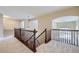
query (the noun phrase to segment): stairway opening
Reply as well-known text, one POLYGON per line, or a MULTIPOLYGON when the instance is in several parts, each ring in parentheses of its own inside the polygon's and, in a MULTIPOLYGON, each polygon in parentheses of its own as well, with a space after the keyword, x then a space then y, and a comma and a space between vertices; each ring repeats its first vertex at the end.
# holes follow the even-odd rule
POLYGON ((38 31, 35 30, 37 29, 32 30, 28 30, 21 28, 17 29, 14 29, 15 37, 19 40, 25 45, 29 48, 34 52, 36 52, 36 48, 42 44, 47 42, 47 29, 46 29, 43 31, 37 36, 36 35, 38 31), (43 38, 41 38, 42 36, 43 38), (45 37, 43 37, 43 36, 44 36, 45 37), (41 39, 42 39, 42 40, 41 41, 41 39))

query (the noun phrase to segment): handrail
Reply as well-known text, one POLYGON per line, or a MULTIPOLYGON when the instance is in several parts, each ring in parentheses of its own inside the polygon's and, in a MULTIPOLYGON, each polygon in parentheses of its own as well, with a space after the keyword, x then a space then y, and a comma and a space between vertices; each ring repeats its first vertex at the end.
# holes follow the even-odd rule
POLYGON ((39 41, 37 40, 36 40, 38 43, 40 45, 39 41))
MULTIPOLYGON (((22 29, 23 31, 34 32, 34 30, 27 30, 23 28, 22 29)), ((36 29, 35 30, 37 33, 36 29)))
MULTIPOLYGON (((23 31, 34 32, 34 30, 24 30, 23 28, 23 31)), ((36 32, 37 32, 37 31, 36 30, 36 32)))
MULTIPOLYGON (((28 30, 21 28, 16 28, 16 30, 20 30, 21 29, 23 31, 34 32, 34 30, 28 30)), ((37 32, 36 29, 35 31, 37 32)))
POLYGON ((69 29, 52 29, 50 30, 55 30, 66 31, 79 31, 79 30, 75 30, 69 29))
POLYGON ((45 31, 46 33, 46 28, 36 39, 37 40, 45 31))
POLYGON ((24 42, 27 42, 35 35, 33 34, 29 39, 24 42))
MULTIPOLYGON (((24 42, 27 42, 35 35, 33 34, 29 39, 24 42)), ((34 32, 37 33, 37 32, 38 31, 34 32)))
MULTIPOLYGON (((15 37, 17 37, 17 31, 15 30, 19 30, 20 32, 19 31, 20 35, 19 34, 20 40, 22 40, 23 44, 27 45, 30 49, 32 49, 33 52, 36 52, 36 46, 37 48, 36 44, 40 45, 39 39, 38 41, 37 39, 44 33, 45 33, 45 42, 46 44, 47 36, 47 29, 44 30, 40 35, 36 37, 36 34, 37 32, 35 28, 33 31, 31 30, 27 30, 19 28, 20 29, 14 29, 15 31, 15 37), (31 37, 23 42, 24 39, 22 39, 22 34, 21 35, 22 32, 23 31, 33 32, 33 35, 31 35, 31 37), (33 36, 33 44, 34 43, 32 48, 29 47, 28 42, 29 41, 30 41, 33 36), (37 44, 36 42, 37 41, 37 44)), ((18 38, 18 39, 19 39, 19 38, 18 38)))
POLYGON ((79 40, 78 42, 79 36, 78 37, 79 33, 79 30, 75 30, 65 29, 52 29, 53 32, 51 33, 55 35, 53 35, 53 40, 60 41, 67 44, 71 44, 77 46, 79 46, 79 40))
POLYGON ((36 42, 35 42, 35 39, 36 39, 36 33, 37 33, 36 29, 34 29, 33 31, 32 30, 26 30, 22 28, 14 29, 15 35, 16 38, 18 38, 18 40, 20 40, 23 44, 25 44, 28 48, 30 48, 33 52, 36 52, 36 42), (21 33, 22 33, 22 31, 28 31, 28 32, 33 32, 33 35, 29 39, 23 42, 24 39, 22 39, 22 34, 21 33), (33 48, 29 46, 27 41, 29 41, 32 37, 35 37, 33 38, 33 42, 34 44, 33 44, 33 48), (17 32, 18 29, 20 32, 17 32), (16 34, 19 33, 19 35, 16 34), (18 37, 20 37, 20 39, 18 37), (19 36, 17 37, 17 36, 19 36))
POLYGON ((45 33, 45 44, 47 41, 47 29, 46 29, 39 35, 38 36, 35 40, 37 40, 39 44, 40 45, 39 41, 37 39, 44 33, 45 33))

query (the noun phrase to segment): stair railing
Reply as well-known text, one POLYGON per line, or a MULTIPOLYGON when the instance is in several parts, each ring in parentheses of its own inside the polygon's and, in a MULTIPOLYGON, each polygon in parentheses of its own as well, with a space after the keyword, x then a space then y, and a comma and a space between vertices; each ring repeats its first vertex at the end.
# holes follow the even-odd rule
POLYGON ((52 32, 50 33, 54 34, 52 36, 53 38, 52 39, 60 42, 73 45, 78 46, 79 46, 79 30, 75 30, 65 29, 52 29, 52 32))
POLYGON ((42 33, 37 36, 35 40, 37 40, 37 41, 40 46, 40 43, 38 39, 39 37, 43 35, 44 32, 45 34, 45 44, 47 41, 47 29, 45 27, 45 29, 42 33))
POLYGON ((47 41, 47 29, 44 30, 41 34, 36 37, 36 34, 37 32, 35 28, 33 31, 29 30, 25 30, 20 28, 18 29, 14 29, 15 37, 21 41, 22 43, 26 45, 27 44, 28 47, 34 52, 36 52, 36 46, 37 48, 36 44, 36 40, 37 42, 40 46, 40 43, 38 39, 41 35, 42 36, 43 33, 45 33, 45 44, 47 41), (25 31, 32 32, 33 32, 33 35, 30 35, 32 36, 28 39, 24 41, 23 40, 25 39, 22 38, 23 34, 22 36, 22 31, 23 31, 27 32, 25 31), (28 43, 33 37, 33 48, 31 48, 28 46, 29 44, 28 43))

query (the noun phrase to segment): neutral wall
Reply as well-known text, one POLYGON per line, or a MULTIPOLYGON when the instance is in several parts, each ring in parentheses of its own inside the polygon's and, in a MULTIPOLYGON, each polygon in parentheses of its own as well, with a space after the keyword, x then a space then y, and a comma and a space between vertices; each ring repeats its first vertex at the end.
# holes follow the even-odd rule
POLYGON ((24 27, 25 29, 34 30, 34 29, 38 30, 38 20, 29 20, 31 21, 25 20, 24 23, 24 27))
POLYGON ((14 28, 19 28, 20 26, 20 21, 15 19, 9 18, 4 18, 3 20, 4 32, 4 36, 7 36, 14 35, 14 28))
POLYGON ((9 18, 4 18, 3 22, 4 26, 4 29, 9 30, 14 30, 12 29, 16 28, 20 27, 20 21, 9 18))
POLYGON ((79 7, 74 7, 66 9, 60 11, 54 12, 49 13, 38 17, 37 18, 39 21, 38 32, 41 33, 46 27, 48 30, 48 39, 50 39, 50 35, 51 37, 50 32, 51 26, 52 22, 51 24, 52 20, 54 20, 56 18, 64 16, 79 16, 79 7))
POLYGON ((0 37, 3 37, 3 16, 4 15, 0 14, 0 37))

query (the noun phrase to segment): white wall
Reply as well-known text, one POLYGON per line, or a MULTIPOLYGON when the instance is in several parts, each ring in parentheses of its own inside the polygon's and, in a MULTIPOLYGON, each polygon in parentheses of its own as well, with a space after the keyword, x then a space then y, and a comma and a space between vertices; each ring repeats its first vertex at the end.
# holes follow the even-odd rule
POLYGON ((15 19, 9 18, 4 18, 3 21, 4 32, 4 36, 10 36, 14 35, 14 28, 20 28, 21 27, 20 22, 20 21, 15 19))
POLYGON ((7 30, 14 30, 14 28, 16 28, 20 27, 20 22, 16 20, 9 18, 5 18, 3 19, 4 29, 7 30))
POLYGON ((21 28, 24 28, 24 21, 21 21, 20 24, 21 28))
POLYGON ((76 20, 76 29, 79 30, 79 17, 77 22, 76 20))
POLYGON ((38 30, 38 20, 29 20, 31 21, 26 20, 25 22, 24 20, 24 28, 27 29, 31 30, 36 29, 38 30))
POLYGON ((0 14, 0 37, 3 37, 3 16, 4 15, 0 14))

